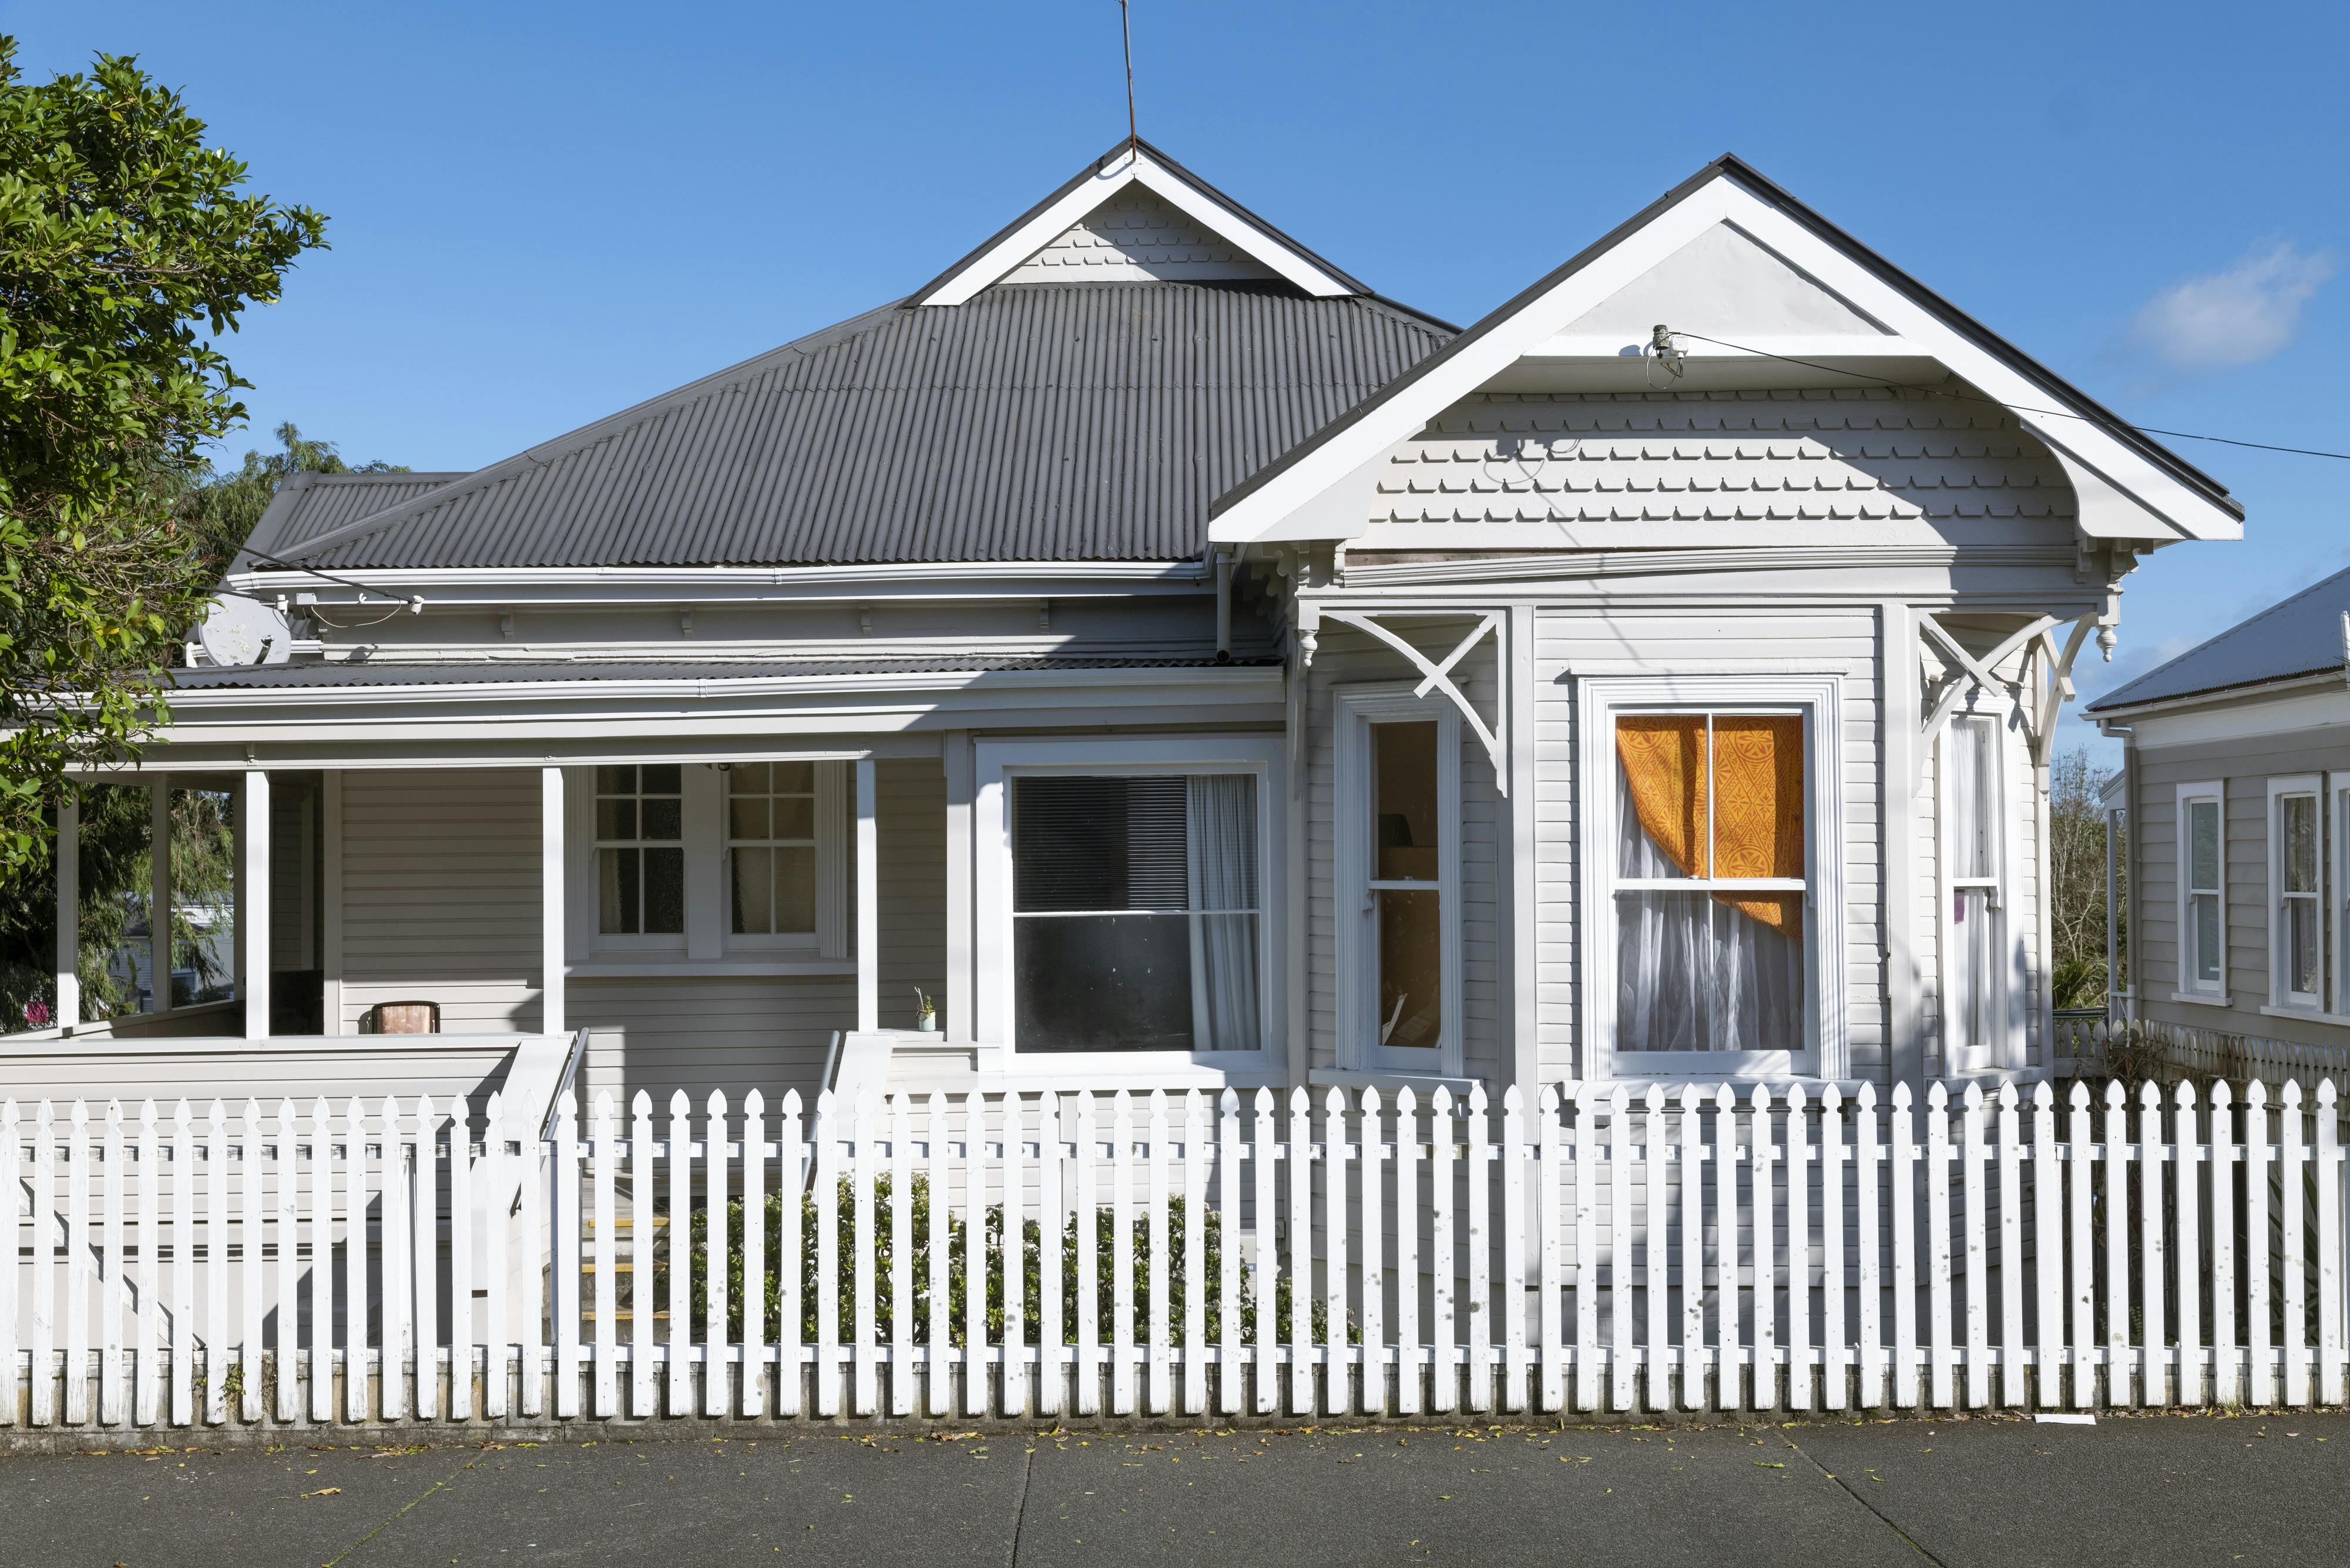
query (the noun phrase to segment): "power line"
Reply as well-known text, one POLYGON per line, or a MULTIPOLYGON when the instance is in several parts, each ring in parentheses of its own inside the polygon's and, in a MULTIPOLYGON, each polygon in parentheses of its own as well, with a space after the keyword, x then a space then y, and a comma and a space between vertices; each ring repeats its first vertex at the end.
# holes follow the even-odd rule
MULTIPOLYGON (((2103 422, 2094 415, 2012 404, 1992 398, 1900 381, 1841 366, 1833 366, 1758 349, 1681 329, 1671 329, 1669 336, 1691 338, 1761 357, 1835 374, 1857 376, 1896 389, 1960 400, 1981 402, 2019 413, 2103 422)), ((2113 421, 2124 428, 2146 435, 2199 441, 2246 448, 2350 462, 2350 452, 2309 449, 2200 433, 2141 426, 2113 421)))
POLYGON ((356 589, 364 597, 371 593, 420 608, 423 602, 420 597, 389 592, 307 566, 287 561, 273 556, 252 550, 248 547, 244 553, 265 566, 280 569, 303 573, 317 578, 356 589))

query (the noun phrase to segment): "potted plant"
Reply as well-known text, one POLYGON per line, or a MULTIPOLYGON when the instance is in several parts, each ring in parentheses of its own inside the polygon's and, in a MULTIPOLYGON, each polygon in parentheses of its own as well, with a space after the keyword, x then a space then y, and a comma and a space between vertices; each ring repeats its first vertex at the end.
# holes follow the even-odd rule
POLYGON ((917 1032, 936 1033, 939 1029, 934 1003, 931 996, 918 986, 915 990, 918 1010, 916 1026, 917 1032))

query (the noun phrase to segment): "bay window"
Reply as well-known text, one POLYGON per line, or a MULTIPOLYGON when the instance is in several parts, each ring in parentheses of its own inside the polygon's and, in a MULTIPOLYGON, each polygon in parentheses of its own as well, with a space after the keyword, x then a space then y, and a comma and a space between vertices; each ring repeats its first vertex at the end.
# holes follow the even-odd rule
POLYGON ((1835 677, 1729 676, 1591 678, 1581 682, 1579 760, 1586 893, 1581 985, 1592 1075, 1751 1076, 1839 1072, 1845 1053, 1835 826, 1841 822, 1839 770, 1820 754, 1822 735, 1835 735, 1840 691, 1835 677))

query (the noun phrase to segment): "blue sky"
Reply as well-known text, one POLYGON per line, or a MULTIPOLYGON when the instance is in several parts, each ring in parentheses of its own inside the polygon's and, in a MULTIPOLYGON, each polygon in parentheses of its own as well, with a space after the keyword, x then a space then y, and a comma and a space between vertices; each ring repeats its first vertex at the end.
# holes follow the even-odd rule
MULTIPOLYGON (((1387 294, 1465 324, 1726 149, 1736 151, 2002 333, 2139 423, 2350 451, 2350 407, 2338 369, 2350 341, 2350 187, 2339 171, 2350 138, 2350 6, 1833 6, 1138 3, 1137 73, 1141 130, 1177 157, 1387 294)), ((137 53, 252 164, 255 187, 328 213, 333 250, 303 263, 281 304, 255 313, 233 346, 258 438, 286 418, 356 459, 469 469, 916 287, 1124 132, 1115 0, 874 5, 219 5, 0 3, 30 75, 81 67, 95 50, 137 53)), ((2116 662, 2082 670, 2088 697, 2350 561, 2349 464, 2180 442, 2251 509, 2245 541, 2166 549, 2129 579, 2116 662)))

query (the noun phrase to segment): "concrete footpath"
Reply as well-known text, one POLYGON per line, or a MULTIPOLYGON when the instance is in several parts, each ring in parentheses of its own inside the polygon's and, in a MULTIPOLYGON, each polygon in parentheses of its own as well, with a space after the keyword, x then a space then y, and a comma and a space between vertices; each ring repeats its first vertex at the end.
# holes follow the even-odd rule
POLYGON ((125 1568, 301 1565, 743 1564, 1264 1564, 1285 1568, 1357 1563, 1851 1564, 2350 1564, 2350 1417, 2110 1416, 2087 1428, 2008 1418, 1670 1428, 1313 1428, 1228 1432, 790 1434, 711 1440, 528 1444, 435 1449, 309 1449, 0 1458, 0 1563, 125 1568))

